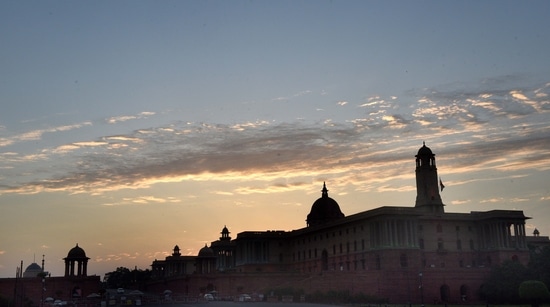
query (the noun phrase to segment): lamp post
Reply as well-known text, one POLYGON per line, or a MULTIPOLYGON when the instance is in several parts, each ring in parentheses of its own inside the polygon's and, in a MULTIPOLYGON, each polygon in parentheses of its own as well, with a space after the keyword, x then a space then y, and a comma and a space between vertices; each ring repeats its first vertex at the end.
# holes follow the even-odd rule
POLYGON ((42 276, 42 281, 41 279, 42 284, 41 299, 41 306, 43 307, 44 305, 44 292, 46 291, 45 282, 46 281, 45 276, 42 276))
POLYGON ((421 300, 421 306, 424 307, 423 292, 423 284, 422 280, 423 274, 421 271, 419 274, 419 280, 420 284, 419 284, 421 300))

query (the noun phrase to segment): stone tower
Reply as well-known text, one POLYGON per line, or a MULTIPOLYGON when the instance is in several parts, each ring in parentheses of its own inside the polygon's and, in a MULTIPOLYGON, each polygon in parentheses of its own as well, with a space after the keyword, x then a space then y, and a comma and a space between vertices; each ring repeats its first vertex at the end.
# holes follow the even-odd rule
POLYGON ((424 144, 419 150, 416 156, 416 178, 417 194, 415 207, 427 212, 436 213, 444 213, 444 206, 439 191, 439 185, 435 156, 429 148, 424 144))

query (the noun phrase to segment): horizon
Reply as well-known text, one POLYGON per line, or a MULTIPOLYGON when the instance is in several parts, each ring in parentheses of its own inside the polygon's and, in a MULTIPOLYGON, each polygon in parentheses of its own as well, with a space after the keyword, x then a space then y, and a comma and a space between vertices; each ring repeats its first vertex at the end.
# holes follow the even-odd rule
POLYGON ((22 259, 25 267, 38 255, 46 255, 45 269, 55 276, 64 275, 63 257, 78 243, 90 258, 87 274, 101 276, 120 267, 147 269, 155 259, 164 259, 177 244, 183 255, 196 255, 204 245, 216 240, 226 225, 234 238, 241 231, 292 230, 303 228, 312 203, 320 196, 323 182, 346 216, 383 206, 415 206, 414 156, 424 141, 436 155, 438 173, 446 188, 440 193, 447 212, 522 210, 527 217, 527 235, 538 229, 542 237, 550 234, 550 188, 550 72, 547 60, 550 53, 550 1, 534 1, 526 5, 512 1, 463 2, 459 1, 300 1, 263 2, 259 1, 71 2, 0 2, 1 65, 0 96, 4 107, 0 117, 0 277, 13 277, 22 259))

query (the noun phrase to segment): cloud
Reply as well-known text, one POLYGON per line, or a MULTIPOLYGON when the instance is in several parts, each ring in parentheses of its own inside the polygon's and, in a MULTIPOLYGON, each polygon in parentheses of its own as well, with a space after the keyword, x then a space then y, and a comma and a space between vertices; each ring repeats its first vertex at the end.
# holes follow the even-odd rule
POLYGON ((103 203, 104 206, 111 206, 134 205, 144 205, 156 203, 156 204, 163 203, 179 203, 182 201, 175 197, 168 197, 146 196, 139 196, 137 197, 123 197, 120 201, 112 203, 103 203))
POLYGON ((18 134, 8 137, 0 138, 0 147, 4 147, 12 145, 17 143, 35 141, 40 140, 45 133, 65 132, 68 131, 81 128, 85 126, 92 126, 92 121, 86 121, 81 123, 69 125, 58 126, 50 128, 44 129, 38 129, 18 134))
POLYGON ((128 115, 114 116, 106 119, 105 121, 110 124, 116 124, 122 122, 128 121, 130 120, 143 119, 147 118, 156 114, 155 112, 140 112, 139 114, 135 115, 128 115))
POLYGON ((132 253, 124 252, 120 252, 122 253, 114 254, 109 254, 102 256, 96 256, 94 260, 96 261, 94 262, 113 262, 124 261, 128 259, 137 259, 140 255, 140 253, 136 252, 132 253))
MULTIPOLYGON (((15 176, 8 176, 0 192, 5 193, 37 193, 45 191, 64 191, 72 193, 102 193, 124 189, 143 189, 159 183, 192 180, 211 180, 241 182, 255 180, 255 185, 245 184, 227 194, 258 194, 297 189, 316 178, 339 178, 340 185, 348 184, 364 191, 372 190, 405 192, 412 190, 410 186, 396 186, 392 180, 405 180, 415 175, 401 170, 410 166, 412 157, 423 141, 437 148, 438 157, 447 157, 448 175, 487 170, 515 173, 506 176, 522 176, 521 171, 528 169, 539 171, 550 169, 550 124, 547 120, 550 108, 545 108, 550 87, 546 84, 531 86, 506 85, 505 77, 501 81, 485 82, 483 87, 456 85, 411 91, 401 98, 373 96, 357 108, 365 114, 353 113, 354 118, 339 122, 333 120, 284 122, 261 120, 229 124, 207 123, 175 122, 161 126, 142 128, 126 134, 106 135, 94 140, 81 140, 25 156, 11 151, 1 155, 0 166, 6 169, 25 160, 51 162, 47 172, 42 172, 38 164, 29 164, 15 176)), ((168 199, 152 197, 139 197, 105 205, 151 204, 168 199)), ((154 114, 145 112, 131 117, 111 117, 113 123, 154 114)), ((30 138, 40 134, 34 131, 24 134, 30 138)), ((450 180, 447 184, 466 184, 450 180)), ((482 177, 475 180, 495 180, 482 177)))

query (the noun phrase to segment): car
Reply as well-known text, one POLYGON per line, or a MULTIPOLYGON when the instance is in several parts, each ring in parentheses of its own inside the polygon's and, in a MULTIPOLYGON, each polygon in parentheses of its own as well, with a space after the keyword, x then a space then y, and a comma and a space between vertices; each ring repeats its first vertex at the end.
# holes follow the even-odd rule
POLYGON ((212 294, 208 293, 204 295, 204 299, 208 301, 214 301, 214 296, 212 294))
POLYGON ((124 294, 125 293, 125 289, 123 288, 118 288, 117 291, 118 294, 124 294))
POLYGON ((250 295, 246 294, 241 294, 239 297, 239 301, 243 302, 246 301, 252 301, 252 299, 250 295))

